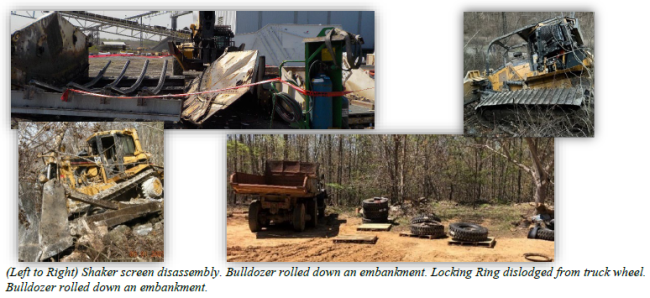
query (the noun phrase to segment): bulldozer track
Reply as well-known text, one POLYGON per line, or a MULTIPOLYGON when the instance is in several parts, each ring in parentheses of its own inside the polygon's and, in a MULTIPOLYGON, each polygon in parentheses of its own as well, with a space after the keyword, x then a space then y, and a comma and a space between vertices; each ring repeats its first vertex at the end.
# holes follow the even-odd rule
POLYGON ((555 106, 578 107, 585 101, 584 88, 576 87, 570 88, 536 89, 520 90, 495 93, 482 98, 480 103, 475 108, 479 111, 490 107, 509 106, 517 105, 522 106, 544 106, 551 107, 555 106))
POLYGON ((480 118, 493 122, 519 122, 523 121, 532 123, 546 121, 543 119, 564 119, 568 115, 580 115, 577 111, 591 105, 592 101, 592 93, 581 87, 573 87, 569 88, 535 89, 500 92, 484 96, 475 108, 476 112, 481 116, 480 118))
POLYGON ((122 182, 98 194, 91 196, 82 193, 70 188, 66 184, 65 188, 69 198, 75 200, 101 207, 116 210, 120 207, 116 204, 109 201, 114 200, 119 197, 127 191, 135 187, 146 179, 154 175, 155 171, 153 169, 149 169, 133 177, 127 181, 122 182))

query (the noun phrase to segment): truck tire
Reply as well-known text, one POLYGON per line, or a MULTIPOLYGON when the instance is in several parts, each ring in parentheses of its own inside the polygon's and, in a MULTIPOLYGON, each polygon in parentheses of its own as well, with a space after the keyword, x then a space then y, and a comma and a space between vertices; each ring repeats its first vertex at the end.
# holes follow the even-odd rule
POLYGON ((315 198, 307 200, 306 204, 307 210, 311 218, 310 218, 309 222, 309 226, 313 227, 317 227, 318 221, 318 208, 317 203, 315 198))
POLYGON ((253 232, 257 232, 261 230, 261 224, 258 218, 261 208, 261 202, 257 201, 254 201, 250 204, 249 209, 248 217, 249 223, 249 227, 252 233, 253 232))
POLYGON ((388 222, 387 218, 380 219, 376 219, 362 218, 362 222, 365 223, 386 223, 388 222))
POLYGON ((324 195, 319 195, 317 198, 318 211, 318 215, 321 219, 325 217, 325 211, 326 207, 325 203, 325 199, 324 195))
POLYGON ((554 219, 549 220, 551 221, 545 222, 546 229, 547 228, 551 230, 554 230, 554 219))
POLYGON ((539 228, 540 230, 540 226, 541 225, 537 224, 532 228, 530 229, 527 238, 530 239, 537 239, 537 235, 539 228))
POLYGON ((431 214, 423 214, 413 217, 410 222, 412 224, 414 224, 426 222, 436 222, 440 223, 442 221, 441 220, 438 216, 433 213, 429 213, 431 214))
POLYGON ((411 233, 415 235, 430 235, 436 238, 441 237, 445 234, 444 231, 444 226, 439 223, 435 222, 422 222, 420 223, 411 224, 410 227, 411 233))
POLYGON ((544 228, 539 228, 541 229, 538 229, 536 237, 539 239, 551 241, 554 241, 554 230, 552 230, 544 228))
POLYGON ((479 225, 475 224, 467 223, 451 223, 449 226, 449 234, 451 235, 453 240, 471 242, 475 242, 487 240, 488 229, 479 225))
POLYGON ((321 194, 320 192, 316 198, 316 203, 318 203, 318 217, 323 218, 325 218, 325 198, 327 198, 327 194, 326 192, 322 192, 321 194))
POLYGON ((371 219, 387 219, 388 217, 388 210, 380 211, 370 211, 364 210, 363 215, 364 218, 371 219))
POLYGON ((298 232, 300 232, 304 231, 305 227, 305 205, 302 203, 298 203, 296 207, 294 208, 293 213, 293 219, 292 221, 294 230, 298 232))
POLYGON ((376 197, 375 198, 367 199, 362 202, 362 206, 364 210, 364 211, 369 210, 377 210, 388 209, 388 198, 376 197))

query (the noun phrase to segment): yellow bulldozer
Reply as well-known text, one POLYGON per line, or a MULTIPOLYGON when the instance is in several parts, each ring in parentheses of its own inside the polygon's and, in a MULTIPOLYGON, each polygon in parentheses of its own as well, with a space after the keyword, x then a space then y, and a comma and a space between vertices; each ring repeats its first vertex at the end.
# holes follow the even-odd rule
POLYGON ((485 52, 485 71, 473 70, 468 71, 464 79, 464 100, 465 106, 472 104, 477 114, 491 123, 500 122, 543 121, 546 119, 532 119, 531 115, 540 116, 559 115, 565 118, 579 111, 586 112, 588 116, 593 117, 593 74, 594 58, 585 45, 578 19, 569 17, 556 17, 540 22, 531 24, 494 39, 489 43, 485 52), (501 65, 493 68, 494 60, 501 61, 501 65))
POLYGON ((39 237, 26 237, 26 241, 21 241, 20 253, 24 261, 34 261, 45 260, 59 254, 72 246, 74 237, 92 233, 100 226, 104 229, 163 210, 163 192, 164 168, 152 163, 152 154, 143 150, 137 131, 133 129, 96 132, 85 140, 84 148, 75 155, 64 153, 65 149, 60 147, 40 155, 45 165, 38 178, 39 182, 43 184, 42 199, 39 226, 31 228, 39 237))
POLYGON ((127 189, 138 187, 143 198, 156 199, 162 196, 163 189, 161 180, 163 176, 162 168, 151 164, 152 155, 142 149, 141 142, 135 129, 126 129, 98 132, 93 134, 85 140, 87 147, 75 156, 63 155, 59 152, 50 152, 39 155, 46 165, 39 177, 39 182, 45 183, 51 179, 59 178, 69 191, 89 196, 99 196, 95 199, 111 200, 117 198, 115 194, 107 194, 106 190, 122 190, 116 193, 122 193, 127 189))

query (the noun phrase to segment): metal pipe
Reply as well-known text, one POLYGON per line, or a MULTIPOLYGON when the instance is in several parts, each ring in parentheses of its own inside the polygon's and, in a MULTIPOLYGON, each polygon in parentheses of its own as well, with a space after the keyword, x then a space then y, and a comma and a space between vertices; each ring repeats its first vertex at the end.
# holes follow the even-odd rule
POLYGON ((141 84, 145 76, 148 67, 149 61, 150 60, 145 60, 145 62, 140 75, 136 81, 133 85, 127 88, 119 88, 115 86, 111 86, 110 89, 111 89, 122 94, 126 94, 134 92, 141 84))

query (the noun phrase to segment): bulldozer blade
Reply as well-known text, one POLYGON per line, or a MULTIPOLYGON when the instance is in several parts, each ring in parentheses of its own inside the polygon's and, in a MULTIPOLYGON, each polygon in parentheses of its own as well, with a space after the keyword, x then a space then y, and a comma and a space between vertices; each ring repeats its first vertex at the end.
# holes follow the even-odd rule
POLYGON ((69 248, 73 245, 73 240, 68 227, 68 214, 66 204, 66 197, 64 188, 60 182, 56 179, 52 179, 44 184, 43 189, 42 206, 41 219, 39 231, 39 241, 41 248, 41 252, 40 261, 44 260, 54 256, 69 248))
MULTIPOLYGON (((29 193, 29 195, 20 196, 19 203, 19 245, 19 261, 32 262, 39 261, 40 253, 41 249, 39 243, 40 212, 36 211, 36 206, 38 203, 35 199, 34 193, 29 193)), ((33 190, 29 189, 28 192, 33 190)))

